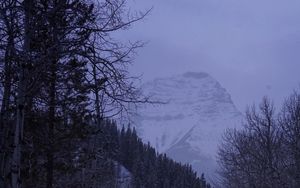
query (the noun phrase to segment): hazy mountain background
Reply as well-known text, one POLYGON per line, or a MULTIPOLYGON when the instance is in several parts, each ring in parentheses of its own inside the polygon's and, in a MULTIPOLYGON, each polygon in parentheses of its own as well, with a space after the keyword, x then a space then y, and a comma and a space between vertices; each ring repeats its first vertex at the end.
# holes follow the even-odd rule
POLYGON ((151 13, 141 22, 135 25, 132 30, 122 34, 120 38, 127 40, 143 40, 147 42, 146 46, 139 50, 135 63, 131 68, 132 75, 142 75, 143 81, 149 81, 159 77, 166 77, 192 70, 197 71, 205 71, 218 80, 229 92, 238 109, 243 112, 247 105, 260 102, 261 98, 266 95, 270 96, 274 101, 277 108, 281 105, 284 98, 290 94, 288 93, 299 86, 298 74, 300 54, 298 53, 300 48, 300 13, 299 9, 300 1, 294 0, 284 1, 262 0, 243 1, 225 0, 130 0, 128 6, 133 10, 145 10, 152 7, 151 13))
POLYGON ((171 77, 158 78, 143 85, 144 93, 150 94, 153 100, 164 102, 165 104, 144 105, 138 108, 135 124, 137 128, 138 135, 142 138, 145 143, 150 142, 152 146, 162 153, 167 153, 167 155, 179 162, 192 164, 193 168, 198 172, 198 176, 205 172, 207 178, 211 180, 215 178, 217 168, 216 159, 217 149, 222 135, 227 128, 239 127, 242 120, 242 115, 237 109, 232 101, 229 93, 212 77, 208 74, 203 72, 187 72, 180 75, 175 75, 171 77))

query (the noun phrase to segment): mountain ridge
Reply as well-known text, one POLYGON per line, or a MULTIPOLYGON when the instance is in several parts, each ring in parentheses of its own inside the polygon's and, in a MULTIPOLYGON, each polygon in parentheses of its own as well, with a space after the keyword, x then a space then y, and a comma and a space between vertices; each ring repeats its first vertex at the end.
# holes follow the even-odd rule
POLYGON ((135 117, 137 132, 144 142, 148 142, 160 152, 165 153, 172 158, 180 162, 192 164, 199 176, 204 172, 209 176, 213 177, 217 168, 216 161, 217 148, 221 137, 225 129, 230 128, 238 127, 241 120, 242 116, 235 106, 229 94, 221 84, 207 73, 203 72, 186 72, 186 73, 165 78, 158 78, 143 85, 144 92, 153 96, 154 100, 166 102, 165 104, 142 106, 138 107, 138 115, 135 117))

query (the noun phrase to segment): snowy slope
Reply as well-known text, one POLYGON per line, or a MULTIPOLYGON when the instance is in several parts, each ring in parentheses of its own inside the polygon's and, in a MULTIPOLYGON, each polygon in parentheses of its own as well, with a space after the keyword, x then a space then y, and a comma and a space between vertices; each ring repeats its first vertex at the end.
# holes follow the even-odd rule
POLYGON ((144 92, 151 95, 153 99, 163 102, 165 104, 160 104, 141 106, 138 110, 138 115, 136 118, 136 125, 139 136, 146 142, 150 142, 159 152, 165 152, 172 158, 178 161, 192 164, 194 169, 200 174, 204 172, 209 178, 213 178, 216 167, 216 155, 217 149, 221 136, 225 129, 238 126, 240 124, 242 117, 241 113, 237 110, 232 101, 230 96, 226 91, 216 80, 206 73, 199 73, 189 72, 182 75, 177 75, 172 77, 156 79, 144 85, 144 92))
POLYGON ((132 175, 125 167, 118 163, 114 164, 116 165, 116 173, 117 177, 116 182, 116 188, 127 188, 131 186, 132 178, 133 180, 132 175))

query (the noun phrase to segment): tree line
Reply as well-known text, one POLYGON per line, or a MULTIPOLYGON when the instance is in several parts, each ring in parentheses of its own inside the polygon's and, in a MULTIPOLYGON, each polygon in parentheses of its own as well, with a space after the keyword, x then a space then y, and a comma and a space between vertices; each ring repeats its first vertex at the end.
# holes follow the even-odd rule
POLYGON ((220 147, 218 155, 219 159, 221 180, 220 184, 224 187, 255 188, 295 188, 300 187, 300 93, 296 90, 285 101, 279 113, 276 113, 274 106, 268 98, 264 98, 258 108, 254 106, 246 111, 246 120, 243 125, 243 129, 228 130, 224 136, 223 142, 220 147))
POLYGON ((191 165, 185 164, 181 164, 169 158, 164 154, 160 154, 155 151, 155 149, 148 144, 143 143, 141 139, 137 135, 135 128, 123 128, 119 130, 115 122, 108 120, 101 122, 102 131, 101 137, 97 137, 99 143, 95 146, 97 151, 101 151, 102 155, 107 157, 97 158, 96 160, 98 165, 109 165, 105 168, 98 168, 97 165, 93 167, 89 166, 87 169, 93 171, 96 169, 103 169, 101 170, 97 170, 97 174, 98 182, 94 182, 93 178, 86 178, 85 187, 90 187, 91 184, 99 183, 95 187, 107 186, 108 187, 117 187, 114 185, 118 184, 118 174, 115 173, 116 165, 112 165, 112 161, 117 162, 117 164, 124 166, 130 173, 130 181, 129 188, 180 188, 184 187, 189 188, 209 188, 210 186, 206 181, 203 175, 200 177, 193 171, 191 165), (109 175, 109 179, 104 177, 109 175), (112 173, 108 173, 109 170, 112 173))

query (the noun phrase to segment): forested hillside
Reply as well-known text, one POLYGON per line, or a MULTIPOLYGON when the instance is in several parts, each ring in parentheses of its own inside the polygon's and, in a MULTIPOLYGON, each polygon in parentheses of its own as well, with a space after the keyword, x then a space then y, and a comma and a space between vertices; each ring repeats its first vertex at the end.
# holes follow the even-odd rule
MULTIPOLYGON (((190 165, 178 163, 162 154, 157 153, 149 144, 144 144, 137 136, 135 129, 127 128, 126 130, 123 126, 122 130, 118 130, 116 124, 111 121, 103 121, 101 124, 102 130, 97 140, 101 143, 97 145, 95 149, 102 152, 102 156, 106 156, 106 158, 97 158, 97 164, 108 164, 112 160, 118 164, 124 166, 130 173, 131 187, 139 188, 143 187, 148 188, 181 188, 185 187, 188 188, 203 188, 210 187, 206 182, 203 174, 200 179, 193 170, 190 165)), ((114 185, 120 183, 120 177, 122 183, 122 177, 115 173, 120 173, 114 170, 116 166, 110 166, 111 172, 113 172, 111 178, 106 181, 103 180, 107 173, 103 172, 98 174, 99 181, 98 184, 102 185, 109 184, 109 187, 115 187, 114 185)))

